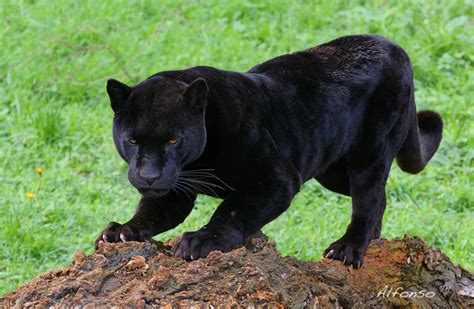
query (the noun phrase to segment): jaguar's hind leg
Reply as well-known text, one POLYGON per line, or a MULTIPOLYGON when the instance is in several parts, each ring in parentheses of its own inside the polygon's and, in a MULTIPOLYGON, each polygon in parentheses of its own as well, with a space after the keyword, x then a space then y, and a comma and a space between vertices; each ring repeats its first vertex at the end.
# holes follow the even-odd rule
POLYGON ((384 194, 383 196, 384 200, 381 204, 380 206, 382 207, 378 208, 377 207, 376 220, 376 221, 373 234, 371 240, 380 238, 382 228, 382 224, 384 212, 386 207, 386 195, 384 194))
POLYGON ((392 163, 398 150, 406 137, 407 128, 406 124, 409 120, 407 105, 404 100, 409 99, 410 91, 401 91, 394 88, 392 82, 391 87, 382 88, 373 98, 357 141, 351 147, 346 154, 347 172, 349 180, 350 194, 352 198, 352 216, 351 221, 344 235, 325 250, 324 254, 328 257, 342 261, 346 264, 360 267, 363 263, 363 256, 371 240, 380 237, 383 216, 386 204, 385 186, 392 163))
MULTIPOLYGON (((332 165, 323 173, 315 177, 314 178, 327 189, 337 193, 345 195, 350 196, 350 186, 349 177, 347 169, 347 165, 344 158, 332 165)), ((383 212, 384 214, 385 207, 384 207, 380 209, 379 208, 377 216, 378 220, 376 223, 373 234, 372 239, 376 239, 380 238, 382 226, 383 212)))
POLYGON ((349 167, 350 192, 352 199, 352 204, 353 208, 351 221, 344 235, 338 240, 330 245, 324 252, 325 256, 342 261, 348 265, 352 265, 357 268, 363 264, 363 256, 370 241, 375 237, 380 235, 380 225, 385 207, 386 200, 385 195, 385 185, 393 158, 382 158, 382 159, 367 165, 354 165, 349 167))

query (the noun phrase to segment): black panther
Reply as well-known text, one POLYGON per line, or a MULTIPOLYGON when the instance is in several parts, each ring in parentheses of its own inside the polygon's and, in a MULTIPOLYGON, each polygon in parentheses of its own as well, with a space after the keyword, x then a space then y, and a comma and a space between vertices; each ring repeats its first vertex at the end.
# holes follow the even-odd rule
POLYGON ((314 178, 328 189, 352 197, 352 218, 344 235, 325 250, 325 256, 359 268, 363 263, 363 257, 370 240, 380 237, 386 201, 385 186, 394 158, 403 171, 414 174, 422 170, 440 145, 443 123, 438 113, 427 110, 417 113, 414 98, 413 74, 409 58, 401 47, 380 36, 372 35, 351 35, 305 50, 277 57, 256 66, 244 73, 228 71, 202 66, 181 70, 160 72, 132 87, 115 80, 107 81, 107 90, 114 113, 113 137, 118 153, 128 164, 128 179, 142 196, 134 216, 123 225, 112 221, 96 240, 95 247, 101 242, 144 241, 181 223, 191 211, 198 192, 224 199, 207 224, 197 231, 184 233, 173 249, 175 256, 190 260, 204 257, 212 250, 228 251, 244 242, 247 237, 255 233, 286 210, 304 182, 314 178))

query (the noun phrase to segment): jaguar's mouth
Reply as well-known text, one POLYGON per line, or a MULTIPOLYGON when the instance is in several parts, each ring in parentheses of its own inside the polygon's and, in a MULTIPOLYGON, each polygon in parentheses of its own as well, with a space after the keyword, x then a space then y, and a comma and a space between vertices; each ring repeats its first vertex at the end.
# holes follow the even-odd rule
POLYGON ((145 197, 160 197, 165 195, 171 190, 169 189, 161 189, 143 188, 138 188, 140 189, 136 189, 145 197))
POLYGON ((168 192, 174 188, 174 183, 170 186, 168 182, 169 181, 164 181, 159 184, 155 184, 149 185, 145 183, 144 182, 130 176, 130 173, 128 177, 128 178, 133 187, 135 187, 142 195, 147 196, 155 196, 157 197, 162 196, 168 193, 168 192))

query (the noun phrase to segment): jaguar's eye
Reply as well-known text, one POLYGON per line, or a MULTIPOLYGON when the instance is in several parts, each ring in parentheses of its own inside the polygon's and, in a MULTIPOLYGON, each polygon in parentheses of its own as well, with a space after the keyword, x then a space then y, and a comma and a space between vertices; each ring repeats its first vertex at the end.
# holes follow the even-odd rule
POLYGON ((177 138, 173 138, 169 140, 168 140, 167 144, 170 145, 176 145, 178 143, 178 139, 177 138))
POLYGON ((137 144, 137 140, 135 139, 129 139, 128 141, 129 143, 134 145, 137 144))

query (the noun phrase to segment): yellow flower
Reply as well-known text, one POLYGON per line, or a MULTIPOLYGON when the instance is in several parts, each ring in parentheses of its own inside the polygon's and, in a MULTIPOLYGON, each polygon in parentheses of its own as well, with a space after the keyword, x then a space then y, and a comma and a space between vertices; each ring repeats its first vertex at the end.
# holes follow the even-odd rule
POLYGON ((41 175, 43 172, 43 168, 41 167, 37 167, 35 170, 37 174, 41 175))
POLYGON ((35 193, 33 192, 30 192, 26 193, 26 198, 31 199, 33 199, 35 195, 35 193))

